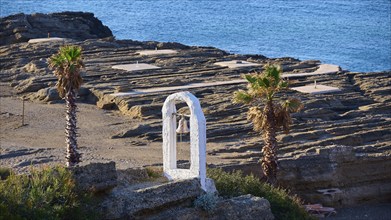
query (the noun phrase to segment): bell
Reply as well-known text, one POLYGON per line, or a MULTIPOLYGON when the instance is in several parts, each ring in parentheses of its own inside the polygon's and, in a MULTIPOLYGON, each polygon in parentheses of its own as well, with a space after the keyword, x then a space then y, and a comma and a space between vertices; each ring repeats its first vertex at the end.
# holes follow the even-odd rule
POLYGON ((184 117, 183 115, 179 121, 179 124, 177 129, 176 130, 177 133, 180 134, 185 134, 190 132, 189 128, 188 127, 186 119, 184 117))

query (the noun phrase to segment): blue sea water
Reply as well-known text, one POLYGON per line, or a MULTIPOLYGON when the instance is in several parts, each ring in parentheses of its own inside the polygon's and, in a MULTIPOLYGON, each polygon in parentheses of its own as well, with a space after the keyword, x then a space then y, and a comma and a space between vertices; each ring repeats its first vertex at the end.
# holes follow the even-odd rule
POLYGON ((250 54, 260 54, 270 57, 283 57, 287 56, 302 59, 318 59, 325 63, 330 63, 339 65, 344 69, 352 71, 376 71, 391 70, 391 0, 385 0, 118 0, 114 1, 88 0, 0 0, 1 17, 17 13, 31 13, 38 12, 45 13, 65 11, 87 11, 92 12, 110 28, 118 39, 150 40, 161 41, 173 41, 191 45, 213 46, 233 53, 250 54))

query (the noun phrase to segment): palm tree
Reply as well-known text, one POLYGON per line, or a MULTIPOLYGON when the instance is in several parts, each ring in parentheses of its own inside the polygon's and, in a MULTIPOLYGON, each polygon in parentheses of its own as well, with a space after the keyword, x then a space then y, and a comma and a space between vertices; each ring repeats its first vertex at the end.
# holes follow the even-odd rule
POLYGON ((262 132, 263 135, 264 145, 262 149, 263 157, 261 162, 264 175, 269 183, 276 184, 277 162, 277 157, 276 152, 278 148, 276 137, 276 132, 281 129, 288 134, 292 121, 290 113, 300 111, 303 107, 299 99, 291 98, 281 102, 275 102, 275 95, 280 91, 288 88, 288 83, 281 78, 282 71, 280 66, 270 65, 269 64, 265 66, 265 70, 261 73, 248 74, 243 77, 248 81, 247 91, 241 90, 235 92, 233 100, 234 103, 241 103, 250 106, 248 113, 248 120, 252 120, 255 131, 262 132), (262 103, 265 107, 261 107, 262 103))
POLYGON ((54 70, 54 75, 56 75, 58 79, 56 86, 59 93, 60 97, 65 99, 66 103, 66 129, 65 127, 67 150, 67 166, 72 167, 80 162, 81 156, 77 149, 77 141, 76 112, 77 108, 76 103, 76 94, 82 83, 82 78, 80 74, 80 71, 84 66, 82 59, 82 48, 78 46, 61 46, 57 54, 52 55, 49 59, 49 67, 54 70))

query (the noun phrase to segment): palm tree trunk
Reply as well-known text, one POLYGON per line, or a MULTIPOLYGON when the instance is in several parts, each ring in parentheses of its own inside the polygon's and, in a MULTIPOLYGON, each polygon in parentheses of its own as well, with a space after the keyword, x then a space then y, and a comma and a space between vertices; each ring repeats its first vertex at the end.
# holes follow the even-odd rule
POLYGON ((77 121, 76 116, 76 112, 77 108, 75 98, 75 94, 74 90, 70 89, 66 94, 65 101, 66 99, 66 127, 65 131, 66 135, 67 153, 67 167, 71 167, 75 165, 80 162, 81 155, 78 153, 77 148, 77 130, 76 123, 77 121))
POLYGON ((276 152, 277 148, 276 131, 276 125, 274 111, 274 107, 272 101, 268 101, 264 109, 264 114, 266 114, 266 118, 267 122, 266 128, 264 130, 263 137, 265 144, 262 150, 263 155, 262 162, 263 173, 267 178, 267 180, 270 184, 275 185, 277 181, 276 177, 277 169, 277 157, 276 152))

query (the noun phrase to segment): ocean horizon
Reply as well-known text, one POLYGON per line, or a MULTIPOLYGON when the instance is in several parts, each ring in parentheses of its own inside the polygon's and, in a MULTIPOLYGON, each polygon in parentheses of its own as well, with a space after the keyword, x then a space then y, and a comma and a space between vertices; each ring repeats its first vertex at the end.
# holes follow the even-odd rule
POLYGON ((359 1, 335 0, 276 1, 268 0, 263 1, 205 0, 200 1, 192 0, 178 1, 170 0, 104 1, 75 0, 71 2, 63 0, 54 1, 48 0, 35 1, 29 0, 17 0, 13 1, 1 0, 1 17, 19 13, 51 13, 65 11, 82 11, 91 12, 112 30, 117 39, 129 39, 143 41, 154 41, 177 42, 189 45, 217 47, 232 53, 245 54, 260 54, 271 58, 278 57, 292 57, 304 60, 312 59, 341 66, 345 70, 363 72, 391 70, 391 0, 359 1))

